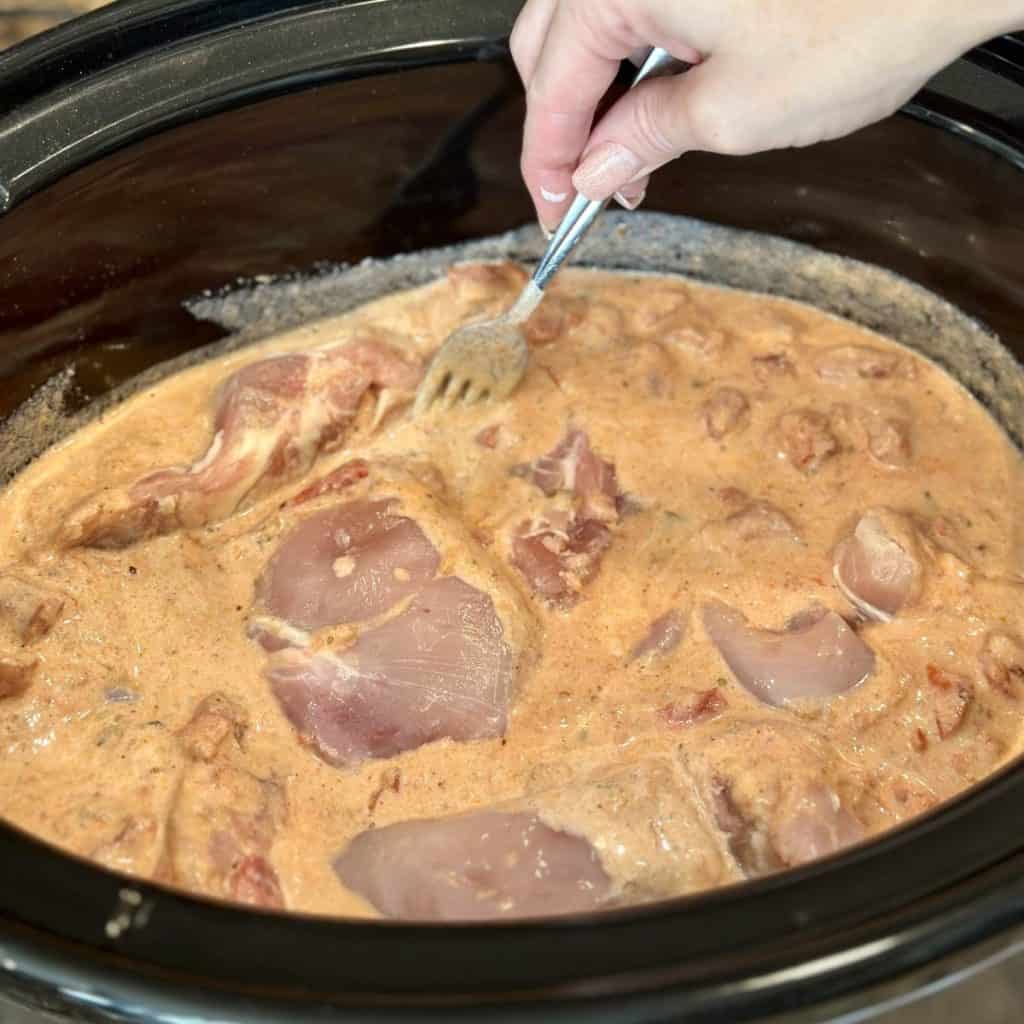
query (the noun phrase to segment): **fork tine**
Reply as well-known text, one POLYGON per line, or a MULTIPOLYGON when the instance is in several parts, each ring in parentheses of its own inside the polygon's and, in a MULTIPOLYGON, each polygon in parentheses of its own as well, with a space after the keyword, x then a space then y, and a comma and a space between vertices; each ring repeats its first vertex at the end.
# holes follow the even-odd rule
POLYGON ((442 361, 435 359, 429 367, 418 388, 413 408, 414 415, 418 416, 424 413, 436 402, 440 399, 451 380, 451 372, 442 361))
POLYGON ((443 412, 447 412, 450 408, 452 403, 451 397, 456 385, 456 379, 454 373, 446 375, 445 382, 438 392, 436 399, 431 407, 443 412))
POLYGON ((473 382, 469 379, 460 377, 452 373, 448 384, 439 400, 439 406, 445 411, 450 411, 462 399, 473 382))

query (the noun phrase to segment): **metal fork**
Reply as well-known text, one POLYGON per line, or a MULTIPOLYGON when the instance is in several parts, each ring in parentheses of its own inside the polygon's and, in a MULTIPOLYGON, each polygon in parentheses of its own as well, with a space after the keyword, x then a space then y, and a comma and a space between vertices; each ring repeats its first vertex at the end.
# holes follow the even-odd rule
MULTIPOLYGON (((547 249, 518 299, 506 313, 494 319, 460 327, 451 334, 434 356, 417 392, 412 414, 419 415, 432 406, 447 409, 456 404, 502 399, 511 394, 522 379, 528 365, 529 350, 521 328, 537 308, 551 279, 587 233, 608 200, 592 201, 578 194, 555 232, 547 249)), ((675 73, 689 67, 662 48, 654 48, 639 69, 630 88, 649 78, 675 73)))

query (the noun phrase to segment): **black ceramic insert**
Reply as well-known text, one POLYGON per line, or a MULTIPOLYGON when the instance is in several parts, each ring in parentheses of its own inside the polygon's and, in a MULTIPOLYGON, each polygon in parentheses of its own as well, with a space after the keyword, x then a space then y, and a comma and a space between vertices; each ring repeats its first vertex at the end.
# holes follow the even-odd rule
MULTIPOLYGON (((503 44, 517 4, 396 0, 334 3, 141 1, 99 12, 0 58, 0 182, 8 209, 0 218, 0 419, 9 416, 53 375, 73 370, 69 407, 82 407, 140 371, 217 339, 219 330, 186 314, 182 300, 253 275, 290 273, 467 240, 520 226, 532 216, 517 171, 522 102, 503 44)), ((739 1021, 866 995, 920 977, 948 958, 1004 942, 1024 918, 1024 838, 1016 824, 1024 793, 1024 773, 1013 768, 928 818, 841 858, 753 884, 650 907, 579 919, 509 925, 437 927, 341 922, 246 911, 126 880, 0 825, 0 989, 91 1019, 152 1020, 182 1016, 241 1021, 483 1017, 541 1019, 739 1021), (107 929, 125 906, 124 889, 139 893, 149 915, 144 926, 107 929)), ((936 292, 994 330, 1019 357, 1024 350, 1024 132, 958 100, 924 94, 907 113, 834 143, 737 161, 695 154, 654 176, 648 207, 777 235, 890 268, 936 292)), ((1012 83, 1024 67, 1010 40, 978 57, 1012 83)))

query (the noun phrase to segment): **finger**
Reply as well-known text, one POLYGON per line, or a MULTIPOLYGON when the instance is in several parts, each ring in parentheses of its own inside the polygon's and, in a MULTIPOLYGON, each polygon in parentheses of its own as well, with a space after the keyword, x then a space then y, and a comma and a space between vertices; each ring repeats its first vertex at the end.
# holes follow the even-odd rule
POLYGON ((651 48, 647 46, 643 46, 634 50, 628 57, 629 62, 637 68, 640 68, 645 63, 651 52, 651 48))
POLYGON ((572 174, 587 141, 597 106, 615 77, 621 60, 637 47, 638 41, 630 34, 603 28, 600 17, 586 17, 583 6, 566 1, 557 5, 534 70, 527 93, 527 110, 522 160, 522 172, 542 225, 549 229, 556 227, 573 197, 572 174))
POLYGON ((573 180, 574 188, 591 199, 604 199, 643 177, 670 160, 694 149, 727 154, 749 153, 753 147, 743 128, 750 120, 744 105, 735 103, 735 92, 722 83, 722 65, 713 58, 681 75, 645 82, 622 97, 606 114, 595 128, 573 180))
POLYGON ((510 50, 516 67, 524 86, 528 88, 554 15, 558 0, 529 0, 518 16, 510 37, 510 50))

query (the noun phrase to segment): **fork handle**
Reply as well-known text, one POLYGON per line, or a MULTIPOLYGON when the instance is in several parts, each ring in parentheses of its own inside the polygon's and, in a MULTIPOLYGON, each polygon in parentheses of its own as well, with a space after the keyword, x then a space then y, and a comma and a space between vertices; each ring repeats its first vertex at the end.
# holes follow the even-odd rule
MULTIPOLYGON (((542 293, 550 280, 587 233, 599 214, 608 204, 609 200, 588 200, 583 194, 578 194, 555 231, 547 249, 534 271, 532 282, 538 293, 542 293)), ((671 74, 687 69, 690 65, 675 58, 667 51, 661 48, 653 48, 631 83, 630 89, 647 79, 671 74)), ((536 301, 540 300, 540 294, 535 294, 536 301)))

